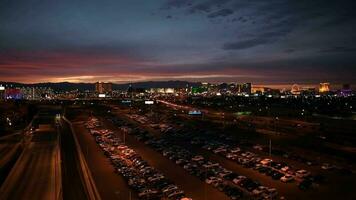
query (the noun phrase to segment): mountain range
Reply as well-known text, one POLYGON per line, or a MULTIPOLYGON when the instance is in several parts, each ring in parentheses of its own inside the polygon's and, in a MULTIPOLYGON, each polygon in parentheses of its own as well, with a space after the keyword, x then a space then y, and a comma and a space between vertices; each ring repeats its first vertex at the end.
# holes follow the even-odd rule
MULTIPOLYGON (((14 87, 12 88, 21 87, 46 87, 51 88, 56 91, 67 91, 78 90, 82 91, 89 90, 94 90, 95 88, 95 83, 79 83, 63 82, 53 83, 49 82, 45 83, 34 83, 30 84, 13 82, 1 82, 0 80, 0 85, 2 85, 6 87, 14 87)), ((150 88, 173 88, 194 87, 199 86, 202 84, 199 82, 177 81, 149 81, 145 82, 141 82, 129 83, 119 84, 113 83, 113 90, 125 90, 131 86, 133 88, 141 88, 145 89, 150 88)))

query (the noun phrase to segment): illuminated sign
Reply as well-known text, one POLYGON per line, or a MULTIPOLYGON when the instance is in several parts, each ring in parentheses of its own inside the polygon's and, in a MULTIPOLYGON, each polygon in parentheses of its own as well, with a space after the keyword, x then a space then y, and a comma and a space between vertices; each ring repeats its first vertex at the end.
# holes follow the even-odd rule
POLYGON ((5 89, 5 87, 4 86, 0 86, 0 91, 6 90, 5 89))
POLYGON ((107 96, 104 94, 99 94, 100 99, 101 98, 105 98, 107 96))
POLYGON ((191 115, 202 115, 202 112, 198 110, 191 110, 193 111, 189 111, 188 114, 191 115))
POLYGON ((252 112, 248 111, 241 111, 243 112, 239 112, 233 113, 238 116, 251 115, 252 112))
POLYGON ((154 101, 145 101, 146 106, 147 105, 151 105, 154 104, 154 101))

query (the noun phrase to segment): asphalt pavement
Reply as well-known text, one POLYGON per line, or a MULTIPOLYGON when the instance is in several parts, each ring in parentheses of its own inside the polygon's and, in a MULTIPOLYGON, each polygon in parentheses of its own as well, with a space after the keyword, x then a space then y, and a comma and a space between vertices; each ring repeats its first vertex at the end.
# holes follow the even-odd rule
POLYGON ((63 199, 67 200, 84 200, 88 199, 86 191, 82 179, 83 176, 81 170, 77 150, 73 136, 69 126, 65 121, 61 121, 60 131, 61 133, 61 144, 60 142, 61 150, 61 155, 62 179, 63 195, 63 199))
MULTIPOLYGON (((133 149, 145 160, 151 165, 163 173, 168 178, 173 181, 183 190, 187 196, 195 200, 226 200, 230 198, 212 186, 207 184, 196 177, 191 175, 181 167, 143 143, 138 141, 131 135, 126 135, 126 145, 133 149)), ((122 139, 123 135, 120 129, 112 124, 101 118, 102 122, 104 122, 105 126, 110 129, 115 131, 122 139)))
POLYGON ((35 133, 29 145, 26 147, 8 176, 0 189, 0 199, 4 199, 9 200, 13 199, 20 200, 24 199, 29 200, 33 199, 36 200, 40 200, 55 199, 57 194, 60 183, 59 177, 56 177, 59 162, 56 162, 56 156, 58 152, 57 143, 57 134, 54 132, 42 131, 35 133))
POLYGON ((136 194, 132 191, 131 191, 123 177, 115 173, 115 169, 112 165, 108 158, 106 157, 101 149, 96 142, 94 138, 84 126, 84 121, 77 121, 73 123, 74 129, 85 158, 94 180, 101 197, 104 200, 108 199, 112 200, 117 199, 138 199, 136 194))

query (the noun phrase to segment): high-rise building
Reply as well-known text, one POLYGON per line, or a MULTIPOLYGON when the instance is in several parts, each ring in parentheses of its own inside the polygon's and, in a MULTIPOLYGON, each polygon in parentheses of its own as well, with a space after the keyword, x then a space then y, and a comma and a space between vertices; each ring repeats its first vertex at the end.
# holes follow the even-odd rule
POLYGON ((0 100, 4 99, 5 97, 5 87, 1 85, 0 86, 0 100))
POLYGON ((43 87, 21 87, 20 90, 23 96, 22 97, 23 99, 30 100, 35 100, 48 99, 52 99, 54 96, 54 92, 51 88, 43 87))
POLYGON ((5 98, 8 99, 14 99, 19 100, 17 99, 22 99, 23 95, 21 92, 22 91, 18 88, 7 88, 5 91, 5 98))
POLYGON ((95 92, 100 94, 111 93, 112 91, 112 83, 108 82, 99 82, 95 83, 95 92))
POLYGON ((294 84, 291 89, 291 93, 294 95, 299 95, 301 92, 301 90, 299 86, 300 85, 294 84))
POLYGON ((319 93, 325 93, 330 91, 330 83, 324 82, 326 83, 320 83, 319 88, 319 93))
POLYGON ((242 93, 251 94, 252 86, 252 84, 250 83, 244 83, 240 85, 240 93, 242 93))
POLYGON ((348 96, 352 94, 352 90, 350 84, 344 84, 343 83, 342 88, 340 91, 340 95, 343 96, 348 96))

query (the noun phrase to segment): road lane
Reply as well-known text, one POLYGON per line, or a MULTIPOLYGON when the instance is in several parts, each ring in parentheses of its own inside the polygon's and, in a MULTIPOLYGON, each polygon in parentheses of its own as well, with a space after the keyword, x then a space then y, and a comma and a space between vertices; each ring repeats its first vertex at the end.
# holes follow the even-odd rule
POLYGON ((87 200, 87 195, 82 178, 81 170, 78 157, 77 150, 72 133, 69 126, 66 122, 62 121, 60 128, 61 136, 61 157, 62 177, 63 195, 63 199, 87 200))
POLYGON ((57 162, 55 161, 58 149, 57 146, 57 134, 54 132, 43 131, 45 132, 36 132, 33 137, 29 145, 24 150, 9 175, 0 189, 0 199, 17 199, 34 199, 39 200, 44 199, 55 199, 57 194, 59 182, 58 184, 55 175, 55 169, 59 166, 55 166, 57 162))

